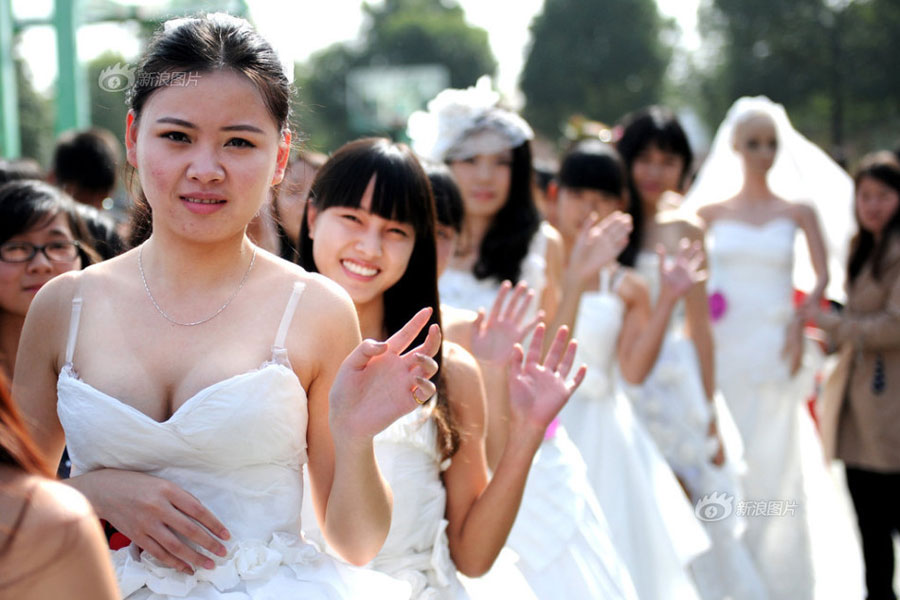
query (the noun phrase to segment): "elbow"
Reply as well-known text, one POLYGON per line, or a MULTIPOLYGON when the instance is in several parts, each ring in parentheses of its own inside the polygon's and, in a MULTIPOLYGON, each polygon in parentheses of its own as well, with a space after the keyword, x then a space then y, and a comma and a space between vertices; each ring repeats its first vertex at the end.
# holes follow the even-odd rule
POLYGON ((341 557, 350 564, 357 567, 364 567, 374 559, 377 555, 378 551, 377 550, 373 552, 349 552, 341 553, 341 557))
POLYGON ((494 557, 489 560, 485 557, 474 557, 467 560, 454 561, 458 571, 467 577, 472 578, 477 578, 486 574, 492 566, 496 557, 494 557))
POLYGON ((625 382, 631 385, 638 385, 642 384, 649 374, 652 364, 648 366, 644 367, 623 364, 620 365, 620 374, 625 382))

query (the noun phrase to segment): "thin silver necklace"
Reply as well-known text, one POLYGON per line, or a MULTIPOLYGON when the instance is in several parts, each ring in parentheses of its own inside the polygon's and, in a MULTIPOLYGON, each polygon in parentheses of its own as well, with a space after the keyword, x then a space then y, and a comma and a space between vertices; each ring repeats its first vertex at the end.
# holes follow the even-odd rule
POLYGON ((213 314, 201 320, 190 322, 181 322, 174 319, 170 316, 162 309, 153 296, 148 285, 143 268, 142 258, 144 243, 139 248, 138 264, 141 277, 145 290, 154 307, 165 319, 174 324, 181 326, 196 326, 208 322, 220 314, 233 301, 244 285, 255 262, 256 248, 254 245, 250 263, 237 288, 226 301, 223 305, 216 310, 213 314))

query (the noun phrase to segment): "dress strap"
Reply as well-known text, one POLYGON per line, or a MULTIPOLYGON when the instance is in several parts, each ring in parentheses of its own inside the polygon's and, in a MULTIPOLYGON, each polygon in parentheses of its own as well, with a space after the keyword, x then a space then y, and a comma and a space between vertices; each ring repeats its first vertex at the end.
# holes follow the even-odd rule
POLYGON ((599 290, 602 292, 606 292, 610 291, 610 280, 611 278, 609 269, 604 268, 599 271, 599 290))
POLYGON ((288 301, 275 338, 273 349, 283 349, 287 334, 300 298, 306 286, 306 282, 295 282, 292 291, 291 295, 288 301))
POLYGON ((67 343, 66 347, 65 360, 65 364, 72 364, 79 325, 82 306, 82 299, 79 291, 72 300, 72 306, 67 343))
POLYGON ((618 265, 616 265, 611 275, 610 280, 610 290, 617 293, 620 286, 624 278, 625 273, 625 269, 618 265))

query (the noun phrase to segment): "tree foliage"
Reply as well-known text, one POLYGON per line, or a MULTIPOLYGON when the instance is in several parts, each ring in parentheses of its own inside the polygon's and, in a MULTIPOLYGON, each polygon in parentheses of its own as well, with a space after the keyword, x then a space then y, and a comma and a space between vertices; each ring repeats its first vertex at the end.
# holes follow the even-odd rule
POLYGON ((525 116, 535 129, 554 139, 559 136, 563 123, 572 115, 578 113, 607 122, 613 122, 630 110, 658 101, 662 92, 664 76, 671 56, 671 49, 662 39, 672 23, 661 18, 654 0, 546 0, 542 12, 531 24, 532 42, 521 79, 521 87, 526 99, 525 116))
POLYGON ((796 126, 815 141, 841 158, 857 155, 875 146, 895 143, 885 131, 900 125, 900 81, 888 75, 886 60, 900 51, 900 5, 894 0, 851 0, 841 3, 835 0, 711 0, 701 15, 701 27, 706 39, 718 45, 717 58, 703 75, 700 87, 706 113, 714 123, 721 119, 728 106, 739 96, 763 94, 784 105, 796 126))
POLYGON ((27 67, 22 59, 14 60, 17 82, 19 123, 21 146, 21 156, 34 159, 43 166, 47 166, 52 150, 54 125, 53 121, 54 115, 53 103, 34 89, 27 67))
POLYGON ((295 74, 299 95, 295 111, 302 132, 309 138, 311 147, 321 150, 329 150, 356 136, 381 132, 351 130, 346 108, 346 76, 356 67, 442 64, 449 70, 450 86, 461 87, 472 85, 480 75, 496 73, 496 61, 489 47, 487 32, 466 23, 463 10, 454 2, 443 0, 386 0, 378 4, 364 4, 368 22, 359 45, 341 44, 334 45, 316 54, 305 64, 296 66, 295 74))

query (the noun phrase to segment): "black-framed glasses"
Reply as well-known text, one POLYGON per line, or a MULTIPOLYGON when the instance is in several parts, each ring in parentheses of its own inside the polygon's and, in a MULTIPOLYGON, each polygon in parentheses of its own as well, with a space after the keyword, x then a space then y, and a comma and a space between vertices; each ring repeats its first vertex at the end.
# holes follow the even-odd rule
POLYGON ((8 242, 0 245, 0 261, 12 263, 22 263, 31 261, 41 251, 47 259, 53 262, 70 262, 75 260, 79 255, 80 242, 73 240, 60 240, 50 242, 44 245, 37 245, 26 242, 8 242))

